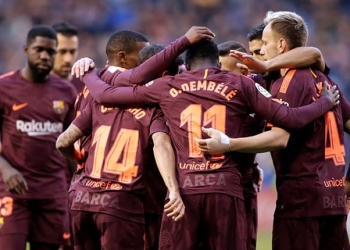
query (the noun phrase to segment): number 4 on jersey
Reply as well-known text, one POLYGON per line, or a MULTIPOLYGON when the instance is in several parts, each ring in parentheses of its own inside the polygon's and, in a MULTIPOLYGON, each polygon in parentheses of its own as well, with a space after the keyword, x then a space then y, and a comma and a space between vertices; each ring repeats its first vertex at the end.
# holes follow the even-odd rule
POLYGON ((345 165, 345 151, 344 146, 340 141, 338 129, 334 112, 329 112, 325 114, 325 159, 331 159, 335 162, 334 163, 336 166, 341 165, 345 165))
POLYGON ((105 149, 108 139, 109 134, 112 126, 107 126, 103 125, 98 128, 94 134, 92 145, 95 145, 93 168, 90 176, 96 178, 100 178, 102 172, 107 173, 119 175, 118 181, 124 183, 132 183, 132 178, 137 176, 139 166, 135 165, 136 160, 139 137, 139 133, 137 130, 123 129, 120 130, 112 146, 108 152, 107 156, 105 158, 105 149))

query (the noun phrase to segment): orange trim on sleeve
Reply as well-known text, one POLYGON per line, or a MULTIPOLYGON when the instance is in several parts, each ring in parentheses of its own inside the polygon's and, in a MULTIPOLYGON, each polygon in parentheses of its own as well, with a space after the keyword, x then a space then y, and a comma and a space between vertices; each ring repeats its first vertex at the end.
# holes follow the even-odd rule
POLYGON ((279 92, 284 94, 286 93, 289 86, 290 82, 292 79, 296 71, 294 68, 293 70, 289 70, 287 73, 287 74, 284 78, 280 88, 279 92))
POLYGON ((11 71, 11 72, 6 73, 0 76, 0 79, 13 74, 15 73, 15 71, 11 71))

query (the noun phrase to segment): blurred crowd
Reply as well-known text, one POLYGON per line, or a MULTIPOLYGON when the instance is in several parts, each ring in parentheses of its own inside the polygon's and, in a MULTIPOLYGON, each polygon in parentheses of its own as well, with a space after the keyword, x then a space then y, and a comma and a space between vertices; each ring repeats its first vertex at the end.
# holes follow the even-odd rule
POLYGON ((25 35, 33 24, 46 24, 50 25, 58 21, 68 21, 79 29, 80 42, 79 57, 88 56, 94 58, 99 66, 103 66, 106 60, 105 51, 105 45, 111 33, 119 29, 132 29, 144 33, 149 39, 151 43, 167 44, 186 32, 193 25, 206 26, 212 29, 216 34, 216 43, 232 40, 239 41, 246 45, 246 34, 252 28, 260 24, 268 10, 278 11, 283 10, 294 11, 303 16, 308 24, 310 35, 308 45, 320 48, 331 71, 331 75, 340 85, 345 94, 350 97, 350 43, 350 0, 287 0, 283 1, 273 0, 166 0, 98 0, 0 0, 0 74, 20 68, 23 61, 23 54, 22 49, 25 39, 25 35))

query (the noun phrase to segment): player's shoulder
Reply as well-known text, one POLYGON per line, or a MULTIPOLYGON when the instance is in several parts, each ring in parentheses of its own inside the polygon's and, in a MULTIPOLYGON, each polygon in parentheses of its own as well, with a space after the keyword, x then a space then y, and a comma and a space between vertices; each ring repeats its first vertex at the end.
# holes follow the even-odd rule
POLYGON ((18 71, 13 70, 13 71, 8 72, 1 75, 0 74, 0 79, 4 79, 14 77, 18 71))
POLYGON ((75 97, 77 94, 77 92, 73 84, 67 80, 61 78, 53 74, 50 74, 49 79, 50 86, 52 86, 52 87, 66 91, 74 95, 75 97))
POLYGON ((18 70, 16 71, 12 71, 5 73, 1 75, 0 76, 0 83, 8 81, 12 81, 10 80, 18 78, 18 74, 19 72, 18 70))
POLYGON ((98 74, 99 76, 104 78, 113 77, 125 71, 126 71, 126 69, 121 67, 115 66, 106 66, 98 71, 98 74))
POLYGON ((20 75, 19 70, 15 71, 11 71, 0 75, 0 88, 1 94, 3 94, 7 91, 9 95, 13 95, 11 93, 14 88, 16 89, 16 85, 17 87, 19 82, 23 82, 25 81, 20 75))
MULTIPOLYGON (((158 90, 161 86, 165 86, 164 82, 165 83, 170 83, 176 79, 174 76, 166 75, 159 78, 154 79, 144 84, 143 86, 148 87, 152 87, 152 88, 156 87, 158 90)), ((162 92, 160 91, 159 91, 160 93, 162 92)))
POLYGON ((316 75, 320 73, 320 74, 324 74, 323 73, 317 70, 309 68, 298 68, 296 69, 290 69, 288 70, 283 78, 293 77, 294 78, 304 78, 308 79, 311 78, 315 78, 316 75))
POLYGON ((131 114, 134 120, 140 123, 144 124, 144 126, 150 126, 152 119, 153 121, 156 117, 160 117, 164 116, 158 105, 154 104, 153 104, 146 107, 134 107, 126 109, 124 110, 130 113, 132 113, 131 114))

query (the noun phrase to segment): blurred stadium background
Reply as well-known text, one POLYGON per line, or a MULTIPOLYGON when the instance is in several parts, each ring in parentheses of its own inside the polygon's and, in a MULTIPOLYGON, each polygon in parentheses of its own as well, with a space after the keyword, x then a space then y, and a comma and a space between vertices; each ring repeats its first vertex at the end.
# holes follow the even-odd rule
MULTIPOLYGON (((87 56, 94 59, 100 68, 105 64, 106 58, 104 49, 108 38, 115 31, 119 29, 133 29, 145 34, 151 43, 167 44, 183 34, 193 25, 206 26, 213 30, 216 34, 215 41, 219 43, 230 40, 235 40, 247 45, 246 34, 252 28, 260 24, 268 10, 278 11, 283 10, 295 11, 304 17, 309 28, 310 37, 307 45, 317 47, 321 50, 328 65, 331 69, 331 76, 340 86, 346 97, 350 99, 350 0, 259 0, 125 0, 0 0, 0 74, 20 68, 24 65, 23 47, 28 30, 35 24, 45 24, 50 25, 58 21, 67 21, 78 27, 80 40, 79 57, 87 56)), ((274 173, 269 154, 260 154, 259 163, 265 171, 265 177, 263 190, 259 195, 259 235, 258 250, 271 250, 271 229, 275 198, 274 179, 274 173)), ((346 147, 349 153, 349 141, 347 136, 346 147)))

